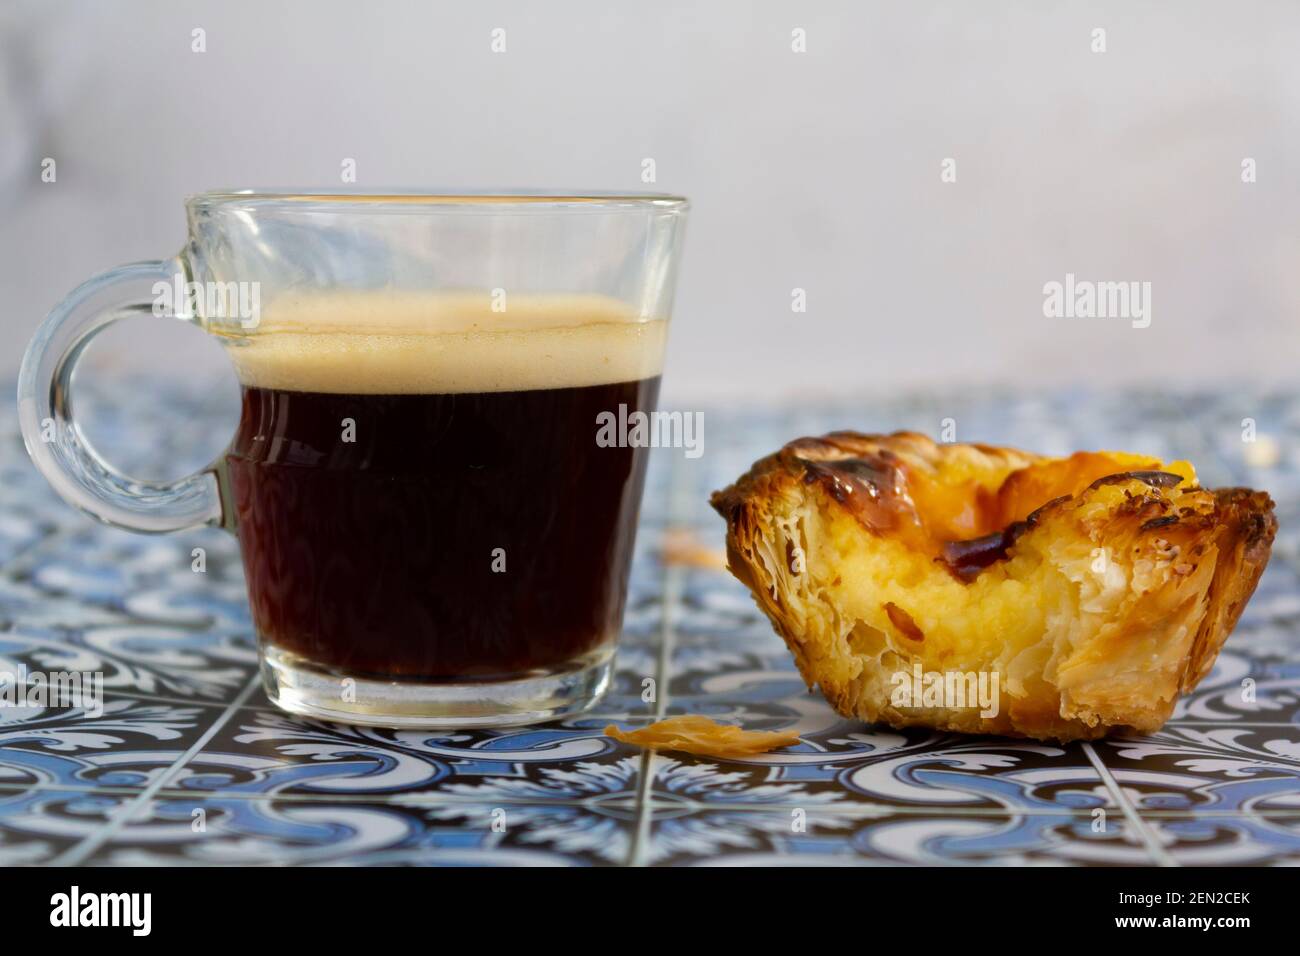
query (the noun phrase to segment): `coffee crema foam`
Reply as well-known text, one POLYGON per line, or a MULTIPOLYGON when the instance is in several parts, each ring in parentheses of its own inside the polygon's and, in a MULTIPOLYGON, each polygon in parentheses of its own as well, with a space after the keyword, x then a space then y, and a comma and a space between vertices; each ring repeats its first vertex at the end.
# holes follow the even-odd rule
POLYGON ((645 319, 620 300, 596 295, 509 295, 505 311, 493 311, 491 295, 483 294, 403 294, 347 293, 279 300, 263 307, 257 329, 244 334, 220 334, 243 385, 280 390, 342 394, 438 394, 508 391, 590 386, 646 379, 661 374, 668 323, 663 319, 645 319))

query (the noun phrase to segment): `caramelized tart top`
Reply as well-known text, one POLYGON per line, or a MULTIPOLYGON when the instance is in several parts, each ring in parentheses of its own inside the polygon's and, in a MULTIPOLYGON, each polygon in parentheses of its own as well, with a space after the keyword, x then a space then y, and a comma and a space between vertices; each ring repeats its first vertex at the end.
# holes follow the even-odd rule
MULTIPOLYGON (((1141 531, 1160 529, 1165 536, 1177 535, 1179 522, 1195 523, 1191 508, 1180 512, 1168 492, 1199 489, 1195 471, 1186 460, 1165 464, 1156 458, 1112 451, 1080 452, 1061 458, 1049 458, 1013 449, 978 444, 942 445, 913 431, 874 436, 840 430, 818 438, 798 438, 756 465, 751 475, 783 470, 809 485, 816 483, 871 533, 893 539, 940 562, 960 581, 969 582, 985 569, 1006 558, 1017 540, 1052 508, 1100 486, 1135 481, 1150 490, 1150 494, 1128 492, 1134 517, 1140 516, 1141 531)), ((713 505, 726 518, 730 503, 744 495, 743 481, 713 496, 713 505)))

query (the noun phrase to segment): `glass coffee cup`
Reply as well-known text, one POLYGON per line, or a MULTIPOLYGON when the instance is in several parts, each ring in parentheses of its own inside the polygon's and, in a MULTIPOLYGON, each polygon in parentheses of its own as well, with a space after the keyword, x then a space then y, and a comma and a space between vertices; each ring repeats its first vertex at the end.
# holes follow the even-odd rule
POLYGON ((175 258, 123 266, 86 281, 47 317, 27 350, 18 382, 23 437, 37 466, 63 498, 105 523, 154 534, 212 524, 239 538, 266 691, 283 710, 316 718, 389 727, 506 726, 554 719, 589 708, 606 689, 621 624, 648 448, 598 440, 599 421, 655 408, 687 207, 685 199, 669 195, 447 194, 305 194, 246 191, 204 193, 187 200, 189 241, 175 258), (126 478, 100 457, 75 427, 70 386, 78 355, 92 335, 121 317, 149 312, 190 322, 223 342, 242 387, 241 419, 229 448, 207 469, 171 483, 126 478))

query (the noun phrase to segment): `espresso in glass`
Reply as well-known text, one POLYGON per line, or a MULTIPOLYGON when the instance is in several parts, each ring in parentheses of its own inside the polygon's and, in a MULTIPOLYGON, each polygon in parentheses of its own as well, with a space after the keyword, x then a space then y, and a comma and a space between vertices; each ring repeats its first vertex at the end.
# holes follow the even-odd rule
MULTIPOLYGON (((63 498, 101 521, 137 532, 187 534, 198 527, 219 527, 239 538, 264 690, 271 703, 298 716, 383 727, 437 729, 523 725, 570 717, 593 706, 610 685, 647 462, 637 413, 654 411, 688 205, 680 195, 625 193, 215 190, 186 198, 186 239, 176 255, 112 268, 79 285, 45 317, 25 353, 18 383, 19 422, 31 460, 63 498), (162 322, 182 321, 223 342, 242 387, 242 415, 232 442, 211 465, 172 480, 146 480, 126 475, 81 438, 70 400, 74 370, 90 336, 125 317, 151 314, 162 322)), ((251 682, 230 703, 248 699, 251 682)))
POLYGON ((419 683, 497 681, 585 668, 608 656, 620 628, 646 462, 646 448, 600 446, 596 430, 602 412, 654 411, 666 323, 634 316, 622 304, 593 296, 518 297, 496 314, 485 297, 440 296, 350 297, 299 303, 266 313, 258 332, 230 347, 242 384, 242 418, 225 461, 255 624, 270 662, 362 679, 419 683))

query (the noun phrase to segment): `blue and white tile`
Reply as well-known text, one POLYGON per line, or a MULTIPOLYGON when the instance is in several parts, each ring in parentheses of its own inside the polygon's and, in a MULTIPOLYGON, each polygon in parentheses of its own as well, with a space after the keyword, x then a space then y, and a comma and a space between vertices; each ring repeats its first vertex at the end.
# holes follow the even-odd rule
POLYGON ((631 823, 576 807, 527 807, 461 804, 453 808, 408 807, 389 803, 351 802, 347 804, 168 795, 147 800, 85 862, 111 866, 166 865, 529 866, 605 865, 625 862, 615 851, 630 844, 631 823))
POLYGON ((150 786, 199 741, 205 731, 220 714, 220 709, 105 695, 101 712, 92 700, 89 705, 72 707, 24 706, 0 708, 0 787, 37 787, 139 789, 150 786))
POLYGON ((1092 744, 1130 803, 1141 812, 1178 811, 1201 813, 1227 813, 1300 811, 1300 727, 1289 725, 1210 726, 1169 724, 1156 733, 1141 737, 1109 739, 1092 744))
POLYGON ((885 813, 853 816, 810 807, 779 811, 705 811, 683 816, 654 816, 647 862, 670 865, 758 866, 861 865, 1095 865, 1148 866, 1153 860, 1146 846, 1130 833, 1127 823, 1112 815, 1099 831, 1094 816, 1061 812, 1037 815, 885 813))
POLYGON ((1241 625, 1248 633, 1233 635, 1219 655, 1211 672, 1194 690, 1177 701, 1170 720, 1176 723, 1212 723, 1229 725, 1245 723, 1300 724, 1300 664, 1271 652, 1253 621, 1241 625))
POLYGON ((257 670, 256 646, 248 632, 119 621, 114 623, 88 623, 81 626, 29 627, 21 625, 0 634, 0 670, 11 673, 68 671, 97 675, 105 691, 197 703, 225 704, 231 701, 257 670))
POLYGON ((173 789, 261 798, 327 795, 338 799, 357 800, 444 794, 463 799, 512 799, 520 801, 574 801, 596 794, 635 792, 639 759, 633 750, 604 735, 605 718, 588 716, 564 723, 506 730, 423 731, 352 727, 299 719, 273 711, 239 710, 185 766, 170 785, 173 789))
POLYGON ((1174 816, 1143 816, 1143 822, 1153 833, 1163 852, 1173 863, 1184 866, 1240 866, 1293 865, 1300 856, 1300 816, 1273 814, 1226 816, 1206 814, 1174 816))
POLYGON ((65 861, 68 854, 106 828, 112 820, 128 811, 136 794, 113 791, 95 791, 30 788, 13 790, 0 786, 0 865, 11 866, 49 864, 65 861))

